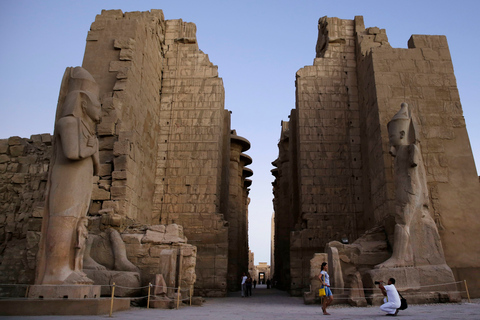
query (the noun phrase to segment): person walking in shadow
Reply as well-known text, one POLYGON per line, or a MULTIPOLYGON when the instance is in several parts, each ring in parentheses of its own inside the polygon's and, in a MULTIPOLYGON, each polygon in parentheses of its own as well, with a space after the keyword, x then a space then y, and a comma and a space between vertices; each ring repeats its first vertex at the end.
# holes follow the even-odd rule
POLYGON ((246 297, 252 296, 252 279, 249 273, 247 274, 246 287, 246 297))
POLYGON ((322 310, 324 315, 330 315, 326 310, 329 305, 333 302, 333 295, 330 289, 330 284, 328 272, 328 266, 326 262, 321 263, 321 272, 319 276, 319 278, 322 284, 321 288, 325 288, 325 296, 323 299, 323 303, 322 310))

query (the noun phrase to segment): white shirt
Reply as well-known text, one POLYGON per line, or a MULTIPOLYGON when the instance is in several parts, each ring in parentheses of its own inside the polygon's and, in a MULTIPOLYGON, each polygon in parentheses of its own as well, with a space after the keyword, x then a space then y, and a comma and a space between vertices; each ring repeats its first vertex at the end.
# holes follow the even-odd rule
POLYGON ((389 285, 385 285, 384 287, 387 293, 387 298, 389 303, 390 302, 394 303, 395 307, 395 308, 399 308, 401 304, 401 301, 398 292, 396 288, 393 284, 389 285))
POLYGON ((247 280, 247 276, 243 276, 242 279, 242 284, 241 282, 242 285, 245 284, 246 280, 247 280))
POLYGON ((320 274, 324 275, 324 282, 326 286, 330 286, 329 276, 327 272, 324 270, 320 272, 322 273, 320 274))

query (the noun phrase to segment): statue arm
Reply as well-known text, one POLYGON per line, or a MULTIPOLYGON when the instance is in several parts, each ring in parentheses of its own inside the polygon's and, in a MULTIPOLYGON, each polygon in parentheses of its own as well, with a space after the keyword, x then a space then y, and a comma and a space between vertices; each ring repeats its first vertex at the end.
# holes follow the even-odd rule
POLYGON ((417 145, 416 144, 412 144, 408 146, 409 162, 411 167, 417 167, 421 158, 420 155, 420 151, 417 145))
POLYGON ((57 133, 60 137, 60 140, 64 155, 71 160, 77 160, 81 159, 79 152, 79 135, 78 122, 76 118, 71 116, 67 116, 58 120, 56 125, 56 129, 57 133))
POLYGON ((96 143, 96 149, 92 156, 93 160, 93 167, 94 171, 93 173, 94 175, 98 175, 99 174, 100 164, 99 156, 98 143, 96 143))
POLYGON ((72 116, 68 116, 58 120, 56 126, 57 132, 60 136, 61 143, 64 154, 69 160, 80 160, 92 156, 94 161, 94 168, 98 173, 99 163, 98 141, 95 136, 92 140, 90 145, 85 145, 81 142, 79 130, 79 123, 78 119, 72 116))

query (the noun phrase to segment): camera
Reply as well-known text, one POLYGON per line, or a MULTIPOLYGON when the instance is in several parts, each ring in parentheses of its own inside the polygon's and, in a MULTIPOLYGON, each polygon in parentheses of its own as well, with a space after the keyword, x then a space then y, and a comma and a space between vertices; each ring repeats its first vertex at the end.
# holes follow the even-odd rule
POLYGON ((374 281, 375 286, 376 285, 379 285, 382 281, 374 281))

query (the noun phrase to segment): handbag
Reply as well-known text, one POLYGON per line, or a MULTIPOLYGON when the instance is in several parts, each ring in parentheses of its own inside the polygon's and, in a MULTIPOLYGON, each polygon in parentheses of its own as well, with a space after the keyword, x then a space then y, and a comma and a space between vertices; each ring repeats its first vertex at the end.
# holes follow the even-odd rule
POLYGON ((399 293, 400 299, 401 297, 400 301, 401 299, 401 304, 399 308, 399 310, 404 310, 408 308, 407 300, 399 293))
MULTIPOLYGON (((326 295, 325 288, 323 286, 323 280, 322 281, 322 288, 319 289, 319 297, 327 296, 326 295)), ((324 276, 323 274, 322 275, 321 274, 322 280, 324 276)))
POLYGON ((325 288, 320 288, 319 291, 319 297, 327 296, 326 295, 325 288))

